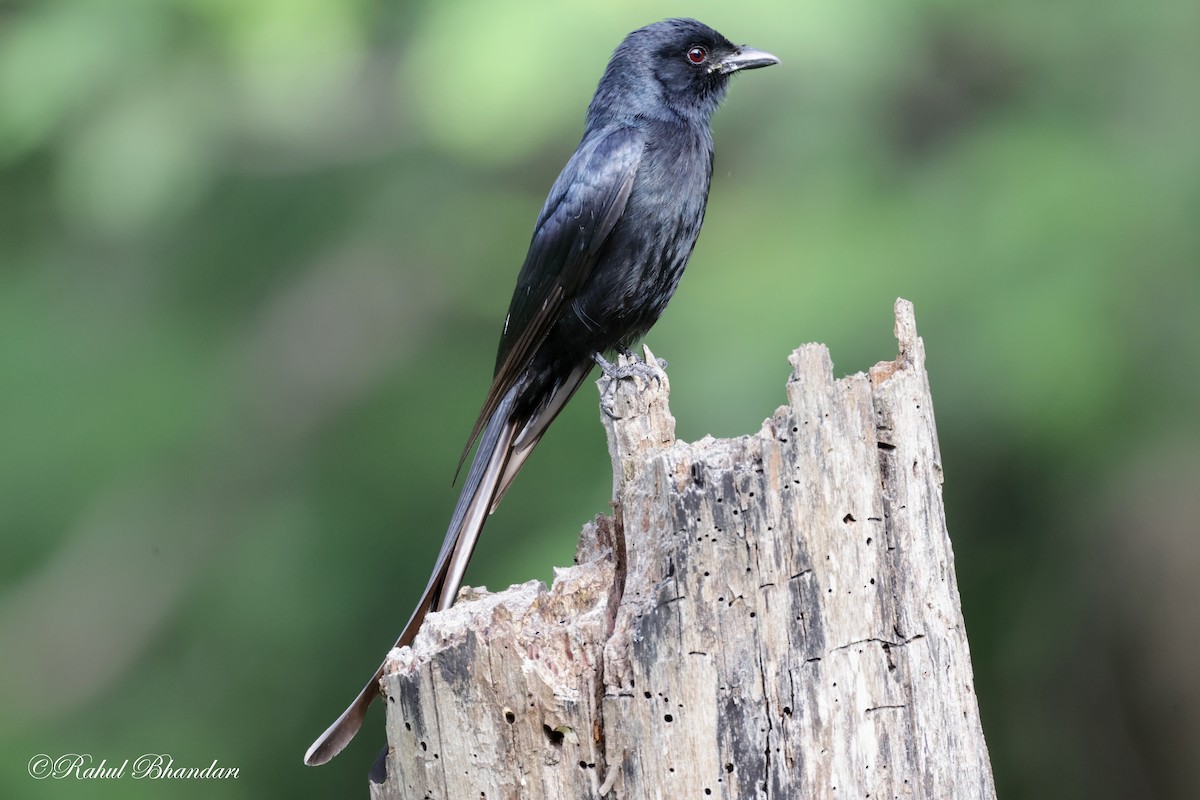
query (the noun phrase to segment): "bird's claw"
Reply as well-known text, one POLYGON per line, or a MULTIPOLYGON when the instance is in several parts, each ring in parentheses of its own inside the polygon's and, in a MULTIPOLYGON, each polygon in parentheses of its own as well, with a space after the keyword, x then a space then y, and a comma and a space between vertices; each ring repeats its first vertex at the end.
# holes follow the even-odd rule
POLYGON ((615 394, 611 389, 603 394, 600 400, 600 409, 609 419, 616 420, 624 418, 620 414, 616 413, 615 406, 615 394))

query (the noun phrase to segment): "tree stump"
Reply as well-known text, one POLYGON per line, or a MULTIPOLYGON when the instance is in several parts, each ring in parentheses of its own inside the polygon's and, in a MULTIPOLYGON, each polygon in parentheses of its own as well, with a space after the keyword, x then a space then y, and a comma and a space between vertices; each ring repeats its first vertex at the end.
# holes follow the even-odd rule
POLYGON ((994 785, 980 721, 942 502, 942 471, 924 358, 910 303, 900 299, 895 306, 899 357, 835 381, 826 347, 806 344, 792 354, 787 400, 757 433, 728 440, 676 441, 666 375, 598 382, 614 473, 614 514, 584 526, 575 566, 557 571, 552 588, 532 581, 499 593, 465 589, 453 609, 430 615, 412 647, 394 650, 380 688, 387 700, 387 779, 370 787, 374 799, 547 798, 995 798, 994 785))

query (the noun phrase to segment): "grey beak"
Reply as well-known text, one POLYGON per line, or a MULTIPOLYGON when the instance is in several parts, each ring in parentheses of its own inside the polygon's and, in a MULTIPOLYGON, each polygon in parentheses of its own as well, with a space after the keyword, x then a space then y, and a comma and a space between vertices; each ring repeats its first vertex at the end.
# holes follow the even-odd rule
POLYGON ((733 54, 723 59, 714 66, 713 71, 728 74, 740 70, 760 68, 780 63, 778 58, 769 53, 746 46, 742 46, 733 54))

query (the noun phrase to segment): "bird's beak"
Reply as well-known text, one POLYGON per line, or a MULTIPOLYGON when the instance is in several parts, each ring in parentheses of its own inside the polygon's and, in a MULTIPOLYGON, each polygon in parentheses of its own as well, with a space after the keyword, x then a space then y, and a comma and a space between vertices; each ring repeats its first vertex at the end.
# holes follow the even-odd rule
POLYGON ((761 68, 779 63, 779 59, 769 53, 746 46, 741 46, 733 54, 721 60, 711 70, 723 74, 729 74, 740 70, 761 68))

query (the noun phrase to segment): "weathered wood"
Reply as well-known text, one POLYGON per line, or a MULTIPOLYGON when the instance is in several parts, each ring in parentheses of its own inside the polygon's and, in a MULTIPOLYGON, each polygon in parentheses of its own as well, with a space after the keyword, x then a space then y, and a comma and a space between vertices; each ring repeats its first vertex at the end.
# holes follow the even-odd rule
POLYGON ((895 305, 899 358, 837 381, 825 347, 807 344, 792 354, 787 400, 756 434, 727 440, 675 441, 666 376, 600 382, 602 413, 614 466, 614 519, 600 518, 583 529, 576 566, 558 572, 550 590, 534 582, 496 594, 468 590, 451 610, 430 616, 412 647, 394 651, 381 687, 388 700, 388 780, 372 787, 372 798, 826 798, 995 798, 991 772, 981 728, 941 497, 942 472, 923 353, 909 302, 895 305))

